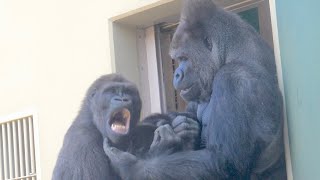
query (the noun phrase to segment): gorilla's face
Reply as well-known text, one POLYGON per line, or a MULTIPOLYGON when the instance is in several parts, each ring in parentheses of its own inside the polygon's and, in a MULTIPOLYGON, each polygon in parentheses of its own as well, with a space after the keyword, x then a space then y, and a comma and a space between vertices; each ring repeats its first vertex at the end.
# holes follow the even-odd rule
POLYGON ((179 62, 179 66, 175 71, 173 80, 173 84, 175 88, 175 89, 180 90, 180 95, 184 100, 189 101, 196 101, 201 94, 200 85, 199 73, 193 68, 193 64, 191 60, 186 57, 179 57, 175 60, 179 62))
POLYGON ((198 26, 194 28, 190 27, 190 25, 185 22, 181 22, 178 27, 175 33, 171 43, 170 55, 174 60, 179 62, 179 67, 175 71, 173 81, 174 86, 176 90, 180 90, 180 95, 184 100, 189 101, 207 101, 208 97, 210 97, 211 92, 211 88, 216 67, 218 60, 216 52, 217 51, 216 46, 211 40, 207 38, 205 30, 198 26))
POLYGON ((91 95, 90 106, 93 116, 94 122, 97 127, 100 131, 104 137, 108 137, 112 143, 117 144, 122 143, 127 140, 129 132, 135 127, 140 117, 141 103, 140 97, 137 89, 134 84, 130 82, 122 80, 117 79, 117 81, 110 81, 101 85, 95 89, 93 94, 91 95))

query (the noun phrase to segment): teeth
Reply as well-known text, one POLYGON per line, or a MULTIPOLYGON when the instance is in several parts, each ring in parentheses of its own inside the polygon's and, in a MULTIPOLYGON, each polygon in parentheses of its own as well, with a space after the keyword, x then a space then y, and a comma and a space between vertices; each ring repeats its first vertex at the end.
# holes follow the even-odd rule
POLYGON ((123 133, 125 133, 127 129, 126 130, 126 126, 119 124, 112 124, 111 127, 112 130, 116 132, 123 133))
POLYGON ((128 132, 130 120, 130 111, 128 109, 124 108, 119 111, 114 112, 111 118, 112 123, 111 126, 111 130, 117 133, 123 134, 127 134, 128 132))
POLYGON ((112 124, 112 128, 121 129, 125 129, 125 126, 123 125, 116 124, 112 124))
POLYGON ((192 87, 192 86, 186 89, 180 91, 183 93, 188 92, 192 87))

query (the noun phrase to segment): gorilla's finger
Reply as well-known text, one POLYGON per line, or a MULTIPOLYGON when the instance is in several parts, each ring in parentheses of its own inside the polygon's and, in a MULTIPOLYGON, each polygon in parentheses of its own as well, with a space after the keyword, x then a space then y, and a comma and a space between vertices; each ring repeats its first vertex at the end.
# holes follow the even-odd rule
POLYGON ((104 138, 103 143, 103 148, 105 149, 109 149, 110 147, 109 143, 107 138, 104 138))
POLYGON ((188 122, 190 125, 195 126, 200 126, 199 122, 197 120, 190 118, 187 117, 186 122, 188 122))
POLYGON ((159 129, 159 133, 161 137, 161 138, 166 139, 171 139, 175 137, 175 134, 171 126, 167 124, 162 126, 161 126, 157 129, 159 129))
POLYGON ((165 120, 159 120, 156 124, 157 127, 159 127, 167 123, 167 121, 165 120))
POLYGON ((184 122, 180 124, 174 128, 174 132, 177 133, 181 131, 184 131, 189 130, 189 124, 188 124, 185 122, 184 122))
POLYGON ((199 122, 198 121, 191 118, 190 118, 183 116, 178 116, 173 120, 172 125, 173 129, 174 128, 178 126, 182 123, 184 123, 184 122, 189 124, 193 126, 199 126, 199 122))
POLYGON ((187 121, 187 117, 183 116, 177 116, 172 122, 172 127, 174 128, 180 124, 187 121))
POLYGON ((110 146, 107 138, 104 138, 103 147, 106 154, 118 154, 122 152, 122 151, 114 147, 112 147, 110 146))
POLYGON ((182 131, 176 134, 176 135, 183 139, 190 138, 192 139, 193 138, 198 136, 200 134, 196 131, 182 131))
POLYGON ((150 148, 152 148, 157 145, 160 141, 161 137, 160 136, 159 131, 157 128, 154 133, 154 137, 152 142, 150 146, 150 148))
POLYGON ((178 133, 182 131, 195 131, 199 132, 200 130, 200 125, 197 123, 191 123, 187 121, 185 122, 184 122, 175 127, 174 130, 175 133, 178 133))

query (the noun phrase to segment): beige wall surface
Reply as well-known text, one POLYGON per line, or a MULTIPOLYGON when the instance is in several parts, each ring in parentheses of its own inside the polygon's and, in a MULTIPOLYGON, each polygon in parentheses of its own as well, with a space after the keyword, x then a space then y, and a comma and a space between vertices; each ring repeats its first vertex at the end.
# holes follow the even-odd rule
POLYGON ((87 88, 95 78, 103 74, 112 72, 109 43, 108 18, 146 5, 157 1, 151 0, 119 0, 115 1, 107 0, 28 0, 0 0, 0 117, 1 117, 31 108, 37 111, 39 119, 39 126, 41 169, 42 179, 46 180, 50 179, 57 155, 62 144, 64 134, 78 112, 82 99, 87 88))

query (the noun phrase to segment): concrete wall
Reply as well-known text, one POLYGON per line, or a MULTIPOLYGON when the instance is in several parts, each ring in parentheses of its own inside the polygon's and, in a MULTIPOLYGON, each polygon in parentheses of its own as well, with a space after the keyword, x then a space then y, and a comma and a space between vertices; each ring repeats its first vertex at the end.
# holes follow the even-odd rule
POLYGON ((288 125, 290 141, 290 147, 292 163, 293 177, 297 180, 311 180, 320 179, 319 169, 320 155, 319 157, 320 147, 319 141, 320 133, 319 129, 320 125, 320 72, 320 63, 319 59, 320 45, 320 31, 319 10, 320 2, 316 0, 305 1, 297 0, 280 0, 276 2, 281 57, 283 73, 283 78, 287 111, 288 125))
POLYGON ((27 1, 21 0, 0 0, 0 117, 27 109, 34 108, 38 113, 39 118, 40 150, 42 174, 42 179, 46 180, 50 179, 57 155, 62 143, 64 134, 76 115, 87 87, 99 76, 112 71, 109 42, 108 19, 113 16, 145 5, 156 1, 148 0, 92 0, 88 1, 80 0, 31 0, 27 1))

